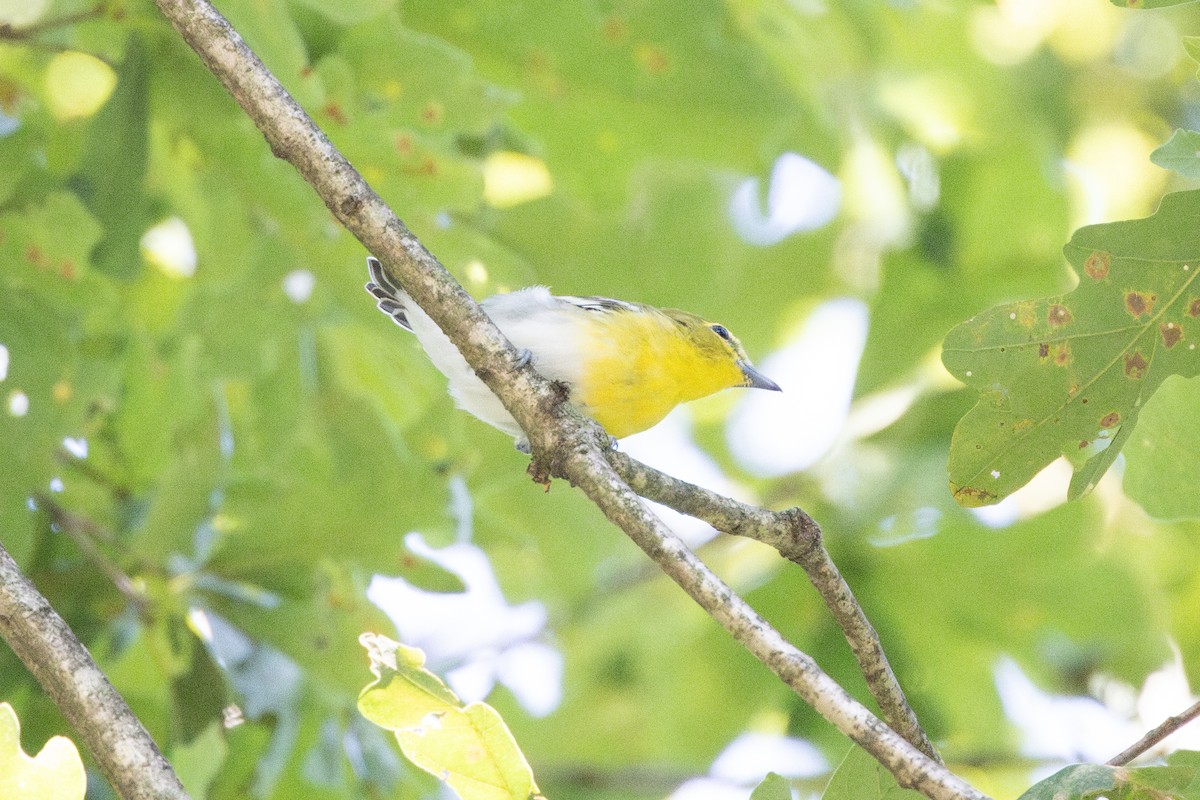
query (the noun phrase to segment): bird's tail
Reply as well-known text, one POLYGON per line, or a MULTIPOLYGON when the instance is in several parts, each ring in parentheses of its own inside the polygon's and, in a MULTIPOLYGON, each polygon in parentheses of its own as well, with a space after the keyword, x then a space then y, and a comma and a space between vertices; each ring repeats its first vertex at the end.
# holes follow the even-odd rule
POLYGON ((411 332, 412 328, 407 318, 405 304, 408 298, 406 293, 392 282, 385 273, 380 262, 372 256, 367 256, 367 265, 372 280, 365 285, 366 290, 377 299, 378 308, 390 317, 398 325, 411 332))

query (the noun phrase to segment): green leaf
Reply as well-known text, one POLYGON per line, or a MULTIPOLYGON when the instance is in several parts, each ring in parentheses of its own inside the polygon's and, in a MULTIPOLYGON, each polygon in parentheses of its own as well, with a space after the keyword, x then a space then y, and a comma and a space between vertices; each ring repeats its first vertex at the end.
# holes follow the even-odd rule
POLYGON ((424 669, 424 652, 367 632, 359 638, 370 654, 372 671, 378 678, 360 694, 359 707, 364 716, 378 725, 394 731, 402 751, 409 760, 431 774, 440 777, 465 800, 527 800, 538 792, 529 766, 507 727, 494 709, 481 702, 464 706, 436 675, 424 669))
POLYGON ((327 90, 323 109, 334 118, 325 124, 334 125, 339 121, 368 122, 388 132, 383 135, 348 137, 338 145, 391 204, 416 210, 473 212, 479 205, 484 186, 480 159, 464 151, 464 137, 482 137, 502 120, 503 113, 516 97, 480 79, 467 55, 437 38, 407 29, 394 15, 354 26, 345 32, 338 52, 320 60, 315 69, 327 90))
MULTIPOLYGON (((729 9, 713 1, 693 5, 691 14, 643 13, 628 9, 557 3, 546 0, 516 4, 462 3, 460 22, 446 13, 444 3, 424 0, 404 3, 404 21, 415 28, 435 32, 471 53, 498 81, 508 83, 528 72, 521 103, 512 110, 516 123, 535 130, 556 182, 591 199, 621 198, 628 188, 626 177, 631 168, 663 153, 672 159, 703 159, 734 152, 729 147, 714 148, 716 142, 754 139, 754 133, 778 125, 782 114, 790 118, 797 112, 777 77, 765 71, 760 55, 730 31, 729 9), (537 59, 532 66, 511 58, 519 52, 537 59), (637 86, 637 100, 631 103, 632 88, 637 86)), ((814 40, 785 42, 794 63, 798 52, 810 53, 814 40)), ((805 22, 816 24, 820 18, 805 16, 805 22)))
POLYGON ((843 761, 834 772, 822 796, 822 800, 916 800, 923 797, 920 793, 900 787, 890 772, 866 752, 857 746, 853 746, 843 761))
POLYGON ((306 104, 314 101, 316 96, 313 82, 302 79, 306 70, 310 67, 309 56, 287 0, 241 0, 227 4, 222 10, 234 26, 277 78, 292 92, 299 102, 306 104))
POLYGON ((1200 132, 1177 129, 1168 141, 1151 153, 1150 158, 1154 164, 1189 178, 1200 178, 1200 132))
POLYGON ((365 717, 384 728, 396 730, 419 726, 426 715, 439 713, 462 707, 459 699, 436 675, 424 669, 425 655, 421 650, 406 646, 379 635, 363 633, 359 641, 367 648, 371 661, 371 671, 377 676, 377 680, 365 688, 359 698, 359 708, 365 717))
POLYGON ((1185 51, 1193 61, 1200 63, 1200 36, 1184 36, 1182 41, 1185 51))
POLYGON ((183 661, 176 674, 171 676, 171 691, 173 703, 173 720, 176 725, 178 740, 185 746, 193 744, 199 737, 209 732, 213 720, 220 719, 222 710, 230 700, 225 674, 218 665, 207 648, 188 632, 182 620, 177 617, 171 617, 159 624, 171 631, 170 642, 175 651, 172 656, 183 661))
POLYGON ((1018 800, 1060 800, 1065 797, 1074 800, 1158 800, 1178 796, 1174 790, 1189 786, 1195 775, 1195 770, 1189 766, 1149 767, 1134 768, 1084 764, 1066 767, 1030 788, 1018 800))
POLYGON ((1151 9, 1162 8, 1194 2, 1196 0, 1109 0, 1115 5, 1122 8, 1141 9, 1151 9))
POLYGON ((207 797, 209 787, 220 770, 228 752, 228 748, 221 723, 214 721, 208 724, 203 731, 190 742, 176 746, 170 754, 170 760, 185 787, 191 796, 197 798, 207 797))
POLYGON ((792 800, 792 795, 790 787, 786 779, 774 772, 770 772, 752 792, 750 800, 792 800))
POLYGON ((253 536, 234 534, 222 536, 209 568, 230 579, 247 580, 280 592, 285 585, 303 584, 320 556, 333 558, 391 574, 409 554, 395 546, 400 535, 419 526, 432 526, 445 521, 445 479, 437 475, 424 460, 394 447, 378 417, 361 401, 332 391, 293 406, 287 406, 286 385, 257 397, 249 395, 231 400, 230 410, 235 438, 245 441, 237 461, 256 468, 230 486, 222 511, 240 531, 255 531, 253 536), (279 430, 279 446, 274 449, 265 433, 280 421, 271 417, 295 418, 295 426, 279 430), (401 489, 404 493, 393 503, 380 501, 401 489))
POLYGON ((1195 751, 1179 750, 1166 758, 1168 767, 1185 768, 1192 770, 1193 776, 1188 784, 1177 787, 1176 791, 1183 800, 1200 800, 1200 752, 1195 751))
MULTIPOLYGON (((19 210, 8 210, 0 219, 0 253, 4 254, 6 265, 5 282, 14 284, 18 290, 34 293, 44 300, 71 300, 85 307, 90 293, 97 290, 95 276, 89 276, 90 252, 102 238, 103 230, 100 220, 81 203, 78 197, 67 192, 53 192, 36 204, 31 204, 19 210), (62 281, 51 281, 45 276, 49 273, 62 281)), ((108 290, 105 300, 112 294, 108 290)))
POLYGON ((356 672, 362 655, 351 644, 362 630, 378 628, 387 624, 385 614, 365 598, 365 580, 343 565, 331 561, 309 567, 315 574, 300 573, 309 581, 261 601, 272 608, 268 614, 257 604, 238 597, 237 592, 243 585, 223 582, 220 577, 201 573, 194 577, 198 584, 212 586, 200 600, 256 641, 273 646, 305 670, 307 676, 331 695, 337 693, 348 702, 354 699, 362 686, 356 672))
POLYGON ((323 685, 293 680, 298 676, 281 661, 260 651, 235 668, 246 678, 262 686, 238 704, 246 714, 246 721, 226 731, 227 755, 208 795, 209 800, 244 800, 248 798, 312 798, 316 800, 351 800, 356 797, 427 797, 429 783, 396 791, 399 757, 383 732, 363 722, 358 725, 353 703, 343 705, 340 698, 331 702, 323 685), (355 760, 352 772, 344 757, 346 749, 359 752, 364 758, 355 760), (392 761, 381 772, 380 746, 392 761), (334 772, 330 761, 340 757, 340 769, 334 772))
MULTIPOLYGON (((997 741, 1011 741, 1011 723, 1004 715, 995 687, 997 661, 1011 656, 1035 684, 1085 694, 1084 676, 1102 673, 1136 686, 1171 657, 1162 637, 1150 633, 1164 625, 1160 587, 1146 585, 1142 571, 1160 575, 1163 568, 1140 537, 1114 537, 1103 553, 1097 552, 1095 532, 1105 528, 1105 515, 1098 502, 1067 504, 1000 530, 988 530, 960 509, 948 507, 932 535, 884 548, 867 547, 848 553, 859 568, 872 573, 874 579, 854 589, 885 641, 903 641, 906 668, 924 676, 912 699, 939 727, 931 732, 954 731, 958 748, 1002 747, 997 741), (924 569, 937 570, 937 586, 907 578, 924 569), (911 615, 910 609, 920 606, 923 614, 911 615)), ((770 618, 774 607, 760 609, 770 618)))
POLYGON ((298 0, 299 4, 311 9, 334 23, 341 25, 351 25, 367 20, 395 7, 398 0, 343 0, 337 3, 328 3, 321 0, 298 0))
POLYGON ((141 269, 140 238, 149 225, 149 203, 144 185, 149 145, 149 60, 146 55, 146 47, 135 34, 130 40, 125 59, 118 69, 118 83, 110 99, 96 115, 90 127, 79 173, 73 181, 81 197, 104 227, 104 237, 93 256, 97 268, 114 276, 126 278, 134 276, 141 269))
POLYGON ((1124 474, 1124 488, 1127 495, 1141 505, 1148 514, 1160 519, 1180 519, 1200 517, 1200 499, 1194 490, 1196 473, 1200 468, 1200 419, 1194 412, 1200 402, 1200 381, 1172 378, 1167 380, 1146 406, 1140 417, 1137 435, 1126 445, 1126 468, 1124 474))
POLYGON ((0 522, 7 547, 19 563, 27 556, 34 521, 25 502, 31 491, 44 487, 63 468, 56 455, 64 438, 84 435, 97 406, 108 404, 108 390, 116 381, 110 356, 119 340, 114 321, 116 306, 112 283, 89 266, 88 254, 102 235, 96 220, 74 195, 56 191, 38 203, 0 215, 0 334, 7 365, 5 379, 0 384, 0 451, 5 454, 6 469, 0 470, 0 522), (9 404, 23 397, 25 409, 19 413, 9 404))
POLYGON ((1144 403, 1168 375, 1194 376, 1200 369, 1195 341, 1200 340, 1200 284, 1200 242, 1176 234, 1200 225, 1200 190, 1167 195, 1155 215, 1145 219, 1090 226, 1078 230, 1063 251, 1082 279, 1067 295, 998 306, 954 328, 945 339, 942 360, 951 374, 982 393, 978 403, 958 422, 950 448, 950 488, 960 505, 975 506, 994 504, 1019 488, 1059 455, 1066 456, 1077 468, 1069 496, 1077 498, 1092 488, 1131 432, 1144 403))
POLYGON ((71 800, 84 797, 87 781, 83 765, 76 747, 69 739, 59 736, 52 737, 35 757, 30 757, 23 752, 20 743, 20 724, 13 707, 6 702, 0 704, 0 797, 16 800, 71 800))

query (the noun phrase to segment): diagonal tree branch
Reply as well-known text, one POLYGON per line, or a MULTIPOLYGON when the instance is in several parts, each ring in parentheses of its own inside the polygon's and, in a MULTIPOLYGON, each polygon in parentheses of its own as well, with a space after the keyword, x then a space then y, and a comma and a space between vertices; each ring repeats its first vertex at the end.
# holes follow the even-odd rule
POLYGON ((617 451, 609 451, 608 460, 631 488, 641 496, 707 522, 722 532, 754 539, 774 547, 786 558, 802 567, 841 629, 856 658, 860 669, 887 723, 907 740, 935 760, 940 760, 907 700, 892 670, 877 633, 824 546, 820 526, 799 507, 776 512, 745 504, 659 472, 617 451))
POLYGON ((188 794, 143 726, 64 621, 22 573, 6 550, 0 545, 0 634, 54 701, 75 730, 80 734, 108 780, 124 800, 187 800, 188 794))
POLYGON ((579 487, 723 627, 822 715, 891 770, 900 784, 917 789, 933 799, 968 798, 980 800, 985 796, 921 752, 846 693, 807 656, 788 643, 700 561, 651 512, 607 462, 608 437, 595 423, 583 419, 565 401, 563 394, 521 362, 515 350, 465 292, 361 178, 213 7, 203 0, 155 0, 160 10, 258 126, 276 155, 290 161, 341 222, 377 257, 413 298, 438 324, 529 435, 535 457, 530 469, 537 476, 556 475, 579 487))

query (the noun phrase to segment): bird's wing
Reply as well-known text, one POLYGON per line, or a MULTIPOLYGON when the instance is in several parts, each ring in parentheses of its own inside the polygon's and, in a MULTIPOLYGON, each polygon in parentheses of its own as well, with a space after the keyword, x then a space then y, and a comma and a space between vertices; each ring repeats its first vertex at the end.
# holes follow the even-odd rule
POLYGON ((638 311, 642 309, 640 305, 610 298, 593 296, 584 297, 572 296, 557 296, 556 299, 588 311, 604 312, 623 311, 638 311))
POLYGON ((545 286, 533 286, 510 293, 490 296, 481 305, 497 326, 518 349, 527 351, 532 355, 534 365, 545 377, 575 386, 580 382, 587 349, 584 336, 591 315, 572 299, 553 296, 545 286))
POLYGON ((482 306, 501 328, 506 320, 526 320, 548 314, 552 315, 571 314, 581 311, 594 312, 637 311, 644 309, 639 305, 609 298, 597 297, 555 296, 545 286, 532 286, 509 293, 491 296, 482 302, 482 306))

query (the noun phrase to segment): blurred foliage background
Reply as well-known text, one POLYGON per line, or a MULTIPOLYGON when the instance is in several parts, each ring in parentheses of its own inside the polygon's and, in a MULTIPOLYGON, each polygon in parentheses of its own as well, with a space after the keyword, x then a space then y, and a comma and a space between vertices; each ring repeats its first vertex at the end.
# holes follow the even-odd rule
MULTIPOLYGON (((946 486, 946 456, 954 423, 976 401, 936 361, 946 330, 996 303, 1063 292, 1074 283, 1060 250, 1078 225, 1150 214, 1165 191, 1187 185, 1147 158, 1176 128, 1200 124, 1200 92, 1180 37, 1200 32, 1196 8, 1126 11, 1101 0, 700 0, 693 2, 498 0, 222 0, 217 7, 424 243, 478 296, 530 283, 687 309, 727 324, 786 392, 766 399, 730 391, 687 408, 629 450, 671 471, 700 470, 716 487, 776 508, 799 503, 823 524, 831 551, 874 622, 919 715, 950 762, 986 791, 1014 795, 1048 761, 1107 757, 1186 702, 1200 662, 1197 526, 1167 504, 1127 499, 1118 467, 1087 500, 1063 506, 1064 471, 1054 466, 997 511, 978 515, 956 507, 946 486), (820 311, 850 308, 829 328, 820 311), (770 459, 743 443, 767 441, 770 459)), ((145 0, 0 3, 8 28, 0 52, 0 539, 87 644, 199 798, 436 797, 437 784, 401 763, 392 741, 357 716, 354 697, 370 679, 357 634, 397 628, 366 596, 374 574, 404 578, 389 610, 403 638, 501 710, 550 798, 666 797, 744 734, 807 740, 811 766, 738 757, 748 786, 774 767, 812 791, 847 743, 645 564, 641 554, 569 486, 532 486, 509 439, 455 409, 415 342, 380 316, 364 291, 364 254, 145 0)), ((703 556, 774 624, 861 699, 868 697, 843 640, 799 570, 758 545, 688 530, 703 556)), ((1195 429, 1173 432, 1194 401, 1145 413, 1129 459, 1146 496, 1195 490, 1163 447, 1194 452, 1195 429)), ((0 648, 0 695, 19 711, 27 751, 68 727, 7 648, 0 648)), ((726 766, 708 790, 744 795, 726 766)))

